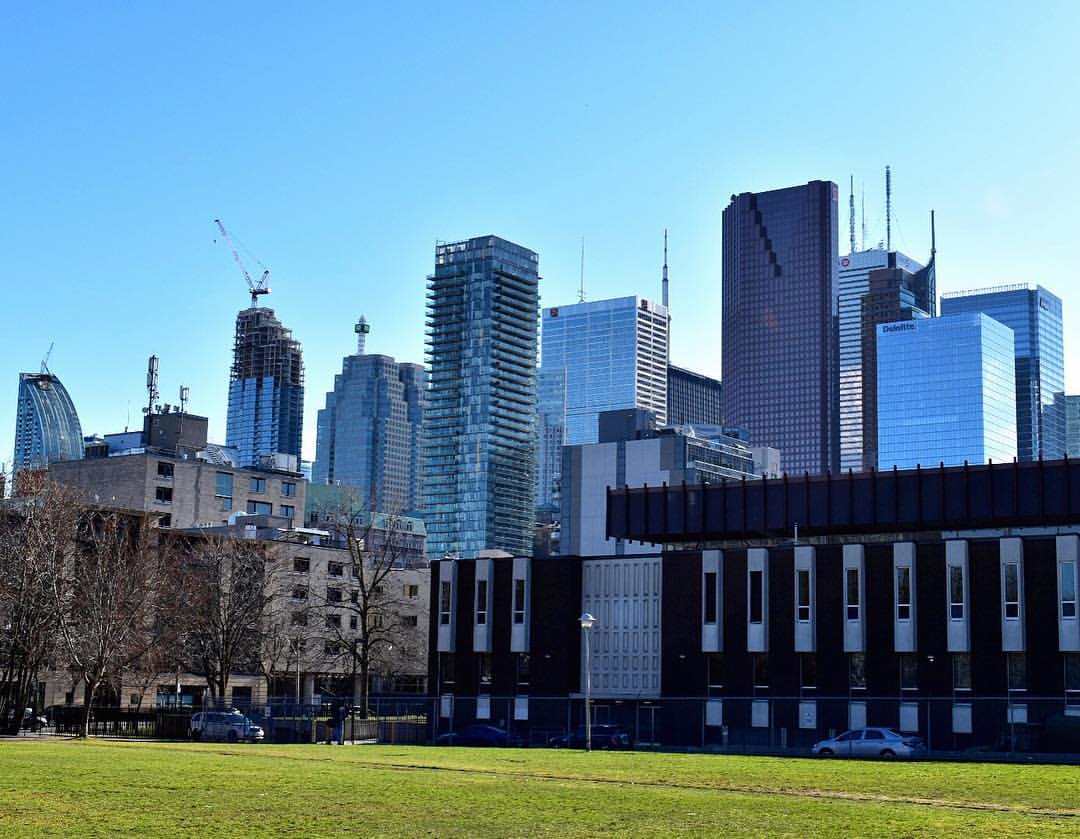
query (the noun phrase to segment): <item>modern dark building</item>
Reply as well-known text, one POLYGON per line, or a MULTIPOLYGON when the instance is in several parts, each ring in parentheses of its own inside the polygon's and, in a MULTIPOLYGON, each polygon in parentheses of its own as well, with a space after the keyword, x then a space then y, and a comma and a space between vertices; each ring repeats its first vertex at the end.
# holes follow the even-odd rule
POLYGON ((13 468, 16 473, 23 469, 42 468, 55 461, 81 459, 83 455, 83 436, 77 412, 66 389, 57 377, 43 368, 41 374, 21 373, 19 379, 13 468))
POLYGON ((667 423, 671 425, 723 425, 722 385, 720 381, 698 373, 670 364, 667 369, 668 391, 667 423))
POLYGON ((300 344, 276 317, 273 309, 254 306, 240 311, 237 316, 228 398, 226 444, 238 450, 241 465, 249 466, 270 465, 298 472, 301 453, 304 394, 304 371, 300 344))
POLYGON ((314 483, 356 487, 357 501, 367 510, 396 513, 414 513, 420 506, 419 442, 422 425, 425 394, 425 373, 422 365, 397 362, 389 356, 366 353, 365 340, 370 327, 362 317, 355 327, 359 337, 357 352, 343 359, 342 373, 335 375, 334 390, 326 394, 325 408, 318 411, 316 456, 312 473, 314 483))
POLYGON ((837 186, 829 181, 813 181, 802 186, 733 196, 723 214, 722 363, 724 423, 747 429, 751 444, 780 448, 786 469, 793 474, 835 472, 839 463, 839 420, 837 374, 838 263, 837 228, 837 186))
POLYGON ((1013 330, 1015 343, 1016 418, 1018 441, 1018 456, 1021 460, 1052 459, 1063 456, 1066 450, 1064 408, 1064 363, 1062 305, 1058 297, 1040 286, 1032 290, 1025 284, 944 294, 941 303, 941 315, 983 312, 1013 330))
POLYGON ((533 545, 536 466, 536 366, 539 295, 538 255, 532 251, 495 236, 484 236, 458 242, 437 244, 435 272, 428 279, 428 348, 429 386, 422 445, 424 518, 427 524, 429 553, 438 559, 447 554, 474 558, 481 550, 499 550, 527 556, 533 545))

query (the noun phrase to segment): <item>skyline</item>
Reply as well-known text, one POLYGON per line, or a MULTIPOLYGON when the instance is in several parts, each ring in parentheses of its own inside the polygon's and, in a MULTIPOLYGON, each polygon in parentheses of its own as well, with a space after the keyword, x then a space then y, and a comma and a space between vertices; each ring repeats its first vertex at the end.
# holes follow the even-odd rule
POLYGON ((9 349, 0 372, 0 463, 12 459, 18 373, 35 371, 53 341, 52 369, 71 393, 85 433, 108 433, 141 423, 147 355, 160 355, 162 402, 174 402, 180 384, 191 386, 190 412, 209 416, 211 438, 222 443, 235 313, 249 301, 245 284, 212 222, 220 218, 272 273, 267 303, 303 346, 306 374, 304 457, 314 459, 316 412, 354 342, 353 323, 363 313, 373 325, 367 350, 423 363, 424 291, 436 243, 493 233, 539 252, 542 307, 576 302, 581 238, 585 238, 585 286, 589 301, 635 294, 659 300, 663 228, 670 229, 671 363, 720 377, 720 215, 730 195, 830 179, 840 188, 839 252, 847 253, 846 197, 849 173, 865 187, 869 245, 883 236, 884 166, 893 166, 894 247, 923 262, 929 254, 929 210, 937 210, 939 293, 1025 282, 1046 287, 1064 301, 1067 392, 1080 392, 1080 349, 1068 327, 1080 313, 1080 289, 1071 275, 1072 196, 1080 192, 1079 116, 1060 104, 1054 81, 1077 76, 1078 59, 1068 40, 1080 13, 1064 2, 1019 22, 1002 3, 970 16, 961 7, 907 6, 903 16, 886 10, 805 10, 795 6, 737 12, 687 7, 659 18, 645 5, 604 9, 487 9, 486 26, 460 11, 394 11, 326 6, 298 18, 282 7, 69 10, 62 17, 35 8, 9 11, 0 64, 9 83, 10 126, 0 144, 12 166, 0 222, 9 349), (874 69, 882 31, 920 58, 874 69), (522 62, 519 46, 526 37, 534 51, 522 62), (482 51, 462 47, 488 34, 482 51))

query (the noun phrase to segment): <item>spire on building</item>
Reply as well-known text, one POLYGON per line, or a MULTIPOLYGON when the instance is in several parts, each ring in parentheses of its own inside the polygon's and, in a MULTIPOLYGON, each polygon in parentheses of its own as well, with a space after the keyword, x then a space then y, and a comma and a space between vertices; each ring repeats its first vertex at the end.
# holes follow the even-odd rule
POLYGON ((664 234, 664 258, 662 272, 662 302, 666 309, 669 305, 669 289, 668 266, 668 261, 667 257, 668 251, 668 232, 665 227, 664 234))
POLYGON ((364 355, 366 350, 366 337, 370 330, 370 326, 364 315, 361 315, 354 327, 354 331, 357 335, 357 355, 364 355))

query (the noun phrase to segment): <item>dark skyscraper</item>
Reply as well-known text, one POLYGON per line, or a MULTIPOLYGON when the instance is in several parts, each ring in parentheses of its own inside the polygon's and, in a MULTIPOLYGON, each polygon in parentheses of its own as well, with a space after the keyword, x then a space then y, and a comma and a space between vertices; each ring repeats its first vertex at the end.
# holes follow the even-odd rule
POLYGON ((837 186, 829 181, 813 181, 805 185, 759 193, 734 195, 723 214, 722 349, 724 424, 747 429, 751 444, 778 447, 787 473, 819 473, 839 468, 839 438, 836 342, 838 281, 837 186))
POLYGON ((668 364, 668 393, 667 424, 672 425, 698 424, 703 425, 724 425, 722 402, 722 386, 720 381, 692 371, 668 364))

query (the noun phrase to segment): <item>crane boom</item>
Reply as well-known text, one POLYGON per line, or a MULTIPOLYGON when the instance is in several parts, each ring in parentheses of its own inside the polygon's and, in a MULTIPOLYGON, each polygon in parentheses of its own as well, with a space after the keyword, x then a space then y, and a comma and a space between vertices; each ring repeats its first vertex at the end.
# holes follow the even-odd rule
POLYGON ((214 221, 230 249, 233 257, 243 274, 251 295, 251 303, 252 307, 258 306, 258 297, 271 292, 267 284, 270 274, 270 270, 265 270, 258 282, 254 281, 244 264, 235 246, 224 225, 220 219, 215 219, 214 221))

